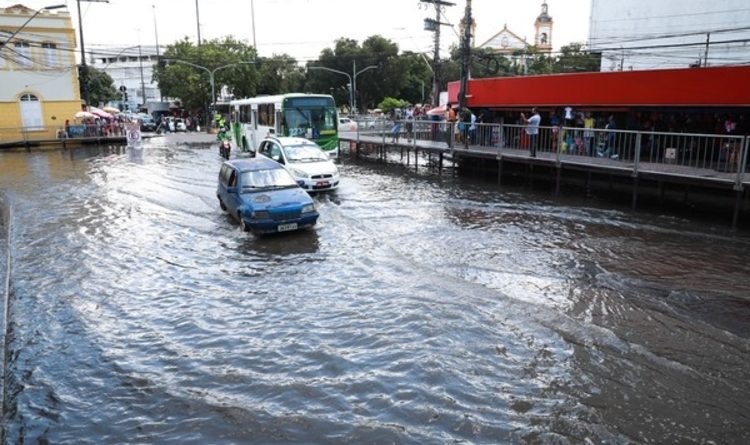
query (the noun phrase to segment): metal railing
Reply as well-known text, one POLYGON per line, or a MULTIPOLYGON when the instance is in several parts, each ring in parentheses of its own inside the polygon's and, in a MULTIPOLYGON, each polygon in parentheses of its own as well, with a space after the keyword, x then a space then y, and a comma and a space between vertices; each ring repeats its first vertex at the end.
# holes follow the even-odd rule
POLYGON ((470 126, 442 121, 418 120, 388 122, 376 129, 358 125, 357 137, 372 137, 385 143, 427 143, 436 148, 454 149, 463 147, 485 151, 494 151, 499 155, 503 153, 521 154, 526 153, 562 161, 615 166, 631 170, 636 174, 641 171, 671 172, 690 175, 689 170, 707 170, 701 176, 716 174, 724 180, 731 179, 739 185, 748 179, 748 156, 750 137, 738 135, 675 133, 647 131, 615 130, 573 127, 539 127, 536 136, 529 135, 525 125, 503 124, 477 124, 470 126))
POLYGON ((117 124, 99 125, 90 125, 74 124, 67 127, 63 126, 14 127, 10 127, 0 128, 0 144, 7 143, 21 143, 41 141, 47 141, 57 139, 73 139, 111 137, 120 137, 125 136, 125 128, 117 124))

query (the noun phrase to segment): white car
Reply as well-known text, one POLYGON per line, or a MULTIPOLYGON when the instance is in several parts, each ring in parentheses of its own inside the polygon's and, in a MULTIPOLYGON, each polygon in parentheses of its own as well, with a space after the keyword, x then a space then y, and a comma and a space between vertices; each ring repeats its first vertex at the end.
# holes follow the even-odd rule
POLYGON ((339 117, 338 130, 340 132, 356 132, 358 127, 357 122, 347 117, 339 117))
POLYGON ((309 192, 334 190, 338 187, 340 179, 338 168, 325 152, 315 143, 307 139, 294 137, 269 137, 262 140, 256 156, 263 156, 271 159, 283 165, 292 175, 300 186, 309 192))

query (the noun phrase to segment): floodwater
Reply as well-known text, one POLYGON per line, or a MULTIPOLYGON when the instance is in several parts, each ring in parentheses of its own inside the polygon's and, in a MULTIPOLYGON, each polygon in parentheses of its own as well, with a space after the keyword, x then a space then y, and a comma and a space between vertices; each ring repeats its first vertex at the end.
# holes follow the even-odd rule
POLYGON ((241 232, 236 222, 220 210, 214 194, 220 159, 215 148, 155 137, 141 151, 116 146, 27 153, 0 153, 0 185, 13 207, 10 240, 12 263, 3 443, 14 444, 627 444, 748 444, 750 435, 750 239, 710 225, 676 217, 591 207, 551 200, 550 196, 458 178, 341 156, 342 183, 339 192, 315 197, 322 217, 313 231, 261 238, 241 232))

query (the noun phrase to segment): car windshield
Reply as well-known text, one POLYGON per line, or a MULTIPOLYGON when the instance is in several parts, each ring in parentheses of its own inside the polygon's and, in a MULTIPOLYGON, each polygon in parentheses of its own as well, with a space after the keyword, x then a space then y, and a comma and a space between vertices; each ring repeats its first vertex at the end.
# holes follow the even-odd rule
POLYGON ((291 145, 285 146, 286 157, 289 162, 311 162, 324 161, 328 159, 326 155, 317 145, 309 144, 301 144, 299 145, 291 145))
POLYGON ((262 170, 242 172, 240 182, 243 191, 265 190, 269 189, 278 188, 295 187, 297 185, 293 177, 285 170, 281 168, 262 170))

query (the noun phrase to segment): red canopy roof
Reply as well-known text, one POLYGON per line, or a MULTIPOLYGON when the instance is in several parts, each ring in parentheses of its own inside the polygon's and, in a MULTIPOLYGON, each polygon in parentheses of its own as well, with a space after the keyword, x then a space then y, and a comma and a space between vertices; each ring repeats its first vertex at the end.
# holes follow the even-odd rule
MULTIPOLYGON (((735 107, 750 106, 750 66, 726 66, 727 67, 583 73, 475 79, 469 80, 467 102, 470 107, 531 107, 535 106, 620 107, 648 106, 735 107)), ((457 103, 459 82, 451 82, 448 86, 449 103, 457 103)))

